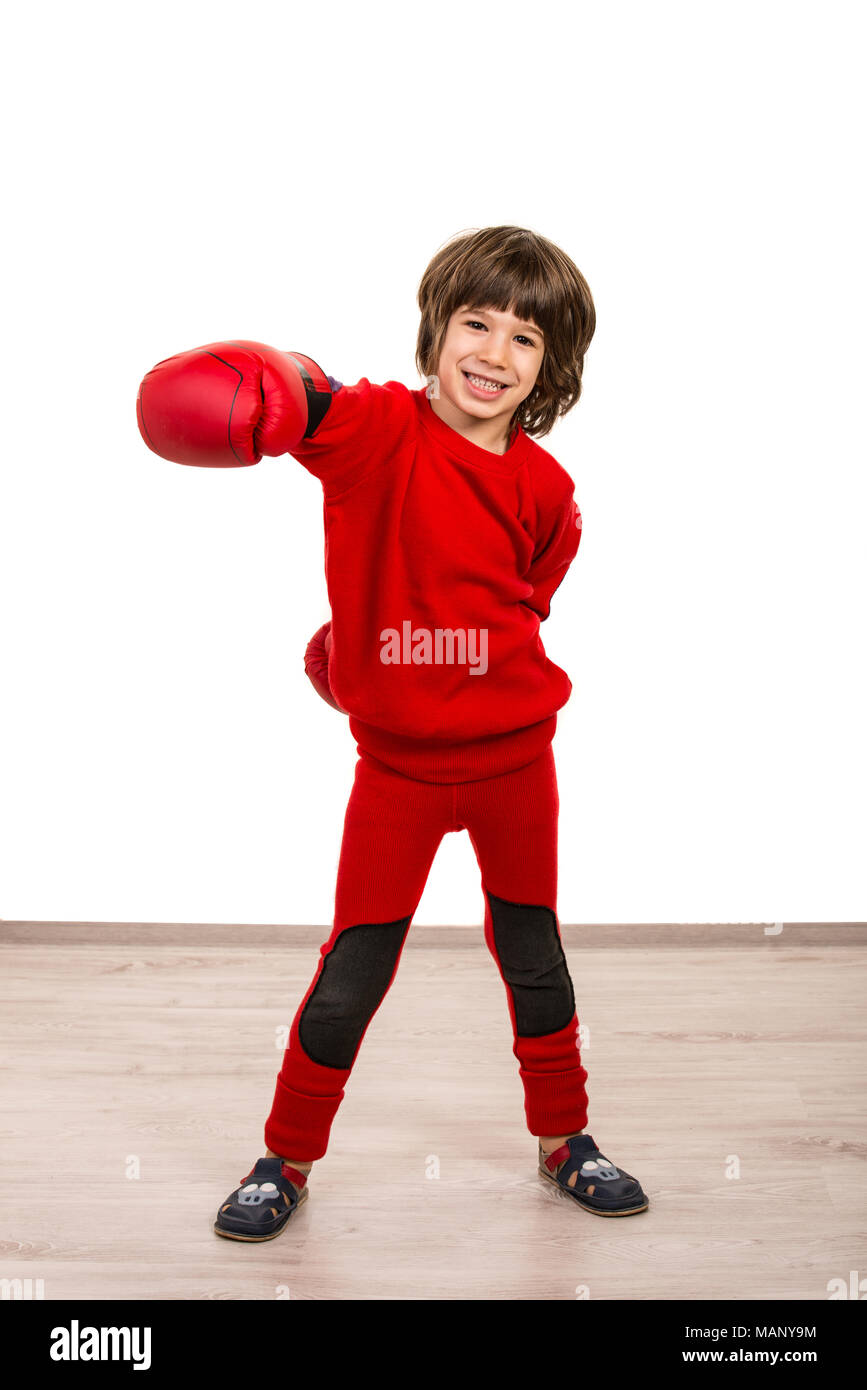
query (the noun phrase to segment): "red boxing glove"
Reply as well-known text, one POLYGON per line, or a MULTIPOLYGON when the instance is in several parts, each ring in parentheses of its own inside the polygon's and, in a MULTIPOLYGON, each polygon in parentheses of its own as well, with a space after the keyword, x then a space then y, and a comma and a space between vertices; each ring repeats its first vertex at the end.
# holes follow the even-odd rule
POLYGON ((330 405, 333 387, 316 362, 303 354, 285 352, 256 341, 238 340, 214 343, 174 355, 158 363, 142 380, 137 395, 137 421, 143 440, 154 453, 175 463, 209 467, 239 467, 258 463, 263 455, 278 456, 291 450, 316 430, 330 405))
POLYGON ((328 662, 331 649, 331 620, 318 629, 308 644, 305 654, 305 671, 319 695, 341 713, 347 713, 337 702, 331 691, 328 672, 328 662))

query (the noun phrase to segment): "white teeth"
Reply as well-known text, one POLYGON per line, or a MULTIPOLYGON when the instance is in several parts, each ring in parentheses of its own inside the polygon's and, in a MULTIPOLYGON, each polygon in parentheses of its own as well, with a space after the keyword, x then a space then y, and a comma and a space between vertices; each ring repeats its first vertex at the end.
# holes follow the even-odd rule
POLYGON ((503 388, 500 384, 492 383, 484 378, 467 373, 468 379, 475 385, 492 393, 497 392, 503 388))

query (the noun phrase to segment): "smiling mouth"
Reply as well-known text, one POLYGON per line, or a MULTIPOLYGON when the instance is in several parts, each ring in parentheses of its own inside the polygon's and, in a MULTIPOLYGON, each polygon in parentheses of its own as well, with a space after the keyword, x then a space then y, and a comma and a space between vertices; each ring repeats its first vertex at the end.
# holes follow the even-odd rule
POLYGON ((480 374, 472 373, 462 369, 462 373, 474 385, 479 389, 488 391, 491 395, 496 394, 504 389, 507 389, 506 384, 484 376, 480 374))

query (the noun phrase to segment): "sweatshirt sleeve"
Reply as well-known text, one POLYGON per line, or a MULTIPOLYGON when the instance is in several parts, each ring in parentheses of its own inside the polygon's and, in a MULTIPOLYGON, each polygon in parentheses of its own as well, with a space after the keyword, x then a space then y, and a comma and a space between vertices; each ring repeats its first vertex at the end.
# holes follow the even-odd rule
POLYGON ((327 411, 311 435, 288 452, 322 483, 326 497, 335 496, 352 486, 389 457, 398 448, 406 430, 410 425, 413 402, 408 387, 394 380, 379 386, 362 377, 355 385, 346 385, 331 376, 332 394, 327 411))
POLYGON ((557 488, 537 499, 537 539, 532 561, 525 577, 533 592, 523 601, 544 621, 549 617, 551 599, 563 580, 579 548, 582 529, 581 514, 574 497, 574 483, 561 468, 557 488))

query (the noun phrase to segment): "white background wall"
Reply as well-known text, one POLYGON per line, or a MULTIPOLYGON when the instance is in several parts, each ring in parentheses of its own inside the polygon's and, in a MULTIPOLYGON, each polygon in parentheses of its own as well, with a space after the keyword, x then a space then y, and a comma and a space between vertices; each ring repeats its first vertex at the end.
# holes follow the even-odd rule
MULTIPOLYGON (((225 337, 249 337, 309 353, 337 378, 420 382, 413 365, 419 277, 438 247, 458 230, 504 222, 528 226, 560 243, 588 278, 599 315, 580 404, 543 442, 574 478, 584 523, 582 546, 542 631, 548 653, 575 682, 554 741, 561 791, 560 922, 853 920, 865 918, 864 417, 865 325, 862 6, 772 3, 313 5, 150 2, 143 8, 90 3, 18 7, 6 16, 2 517, 2 766, 0 915, 8 919, 330 923, 343 818, 357 754, 345 718, 317 698, 302 668, 305 642, 327 617, 320 483, 288 457, 226 472, 172 466, 147 450, 136 428, 138 382, 161 357, 225 337)), ((464 834, 442 841, 415 922, 482 923, 482 892, 470 841, 464 834)))

